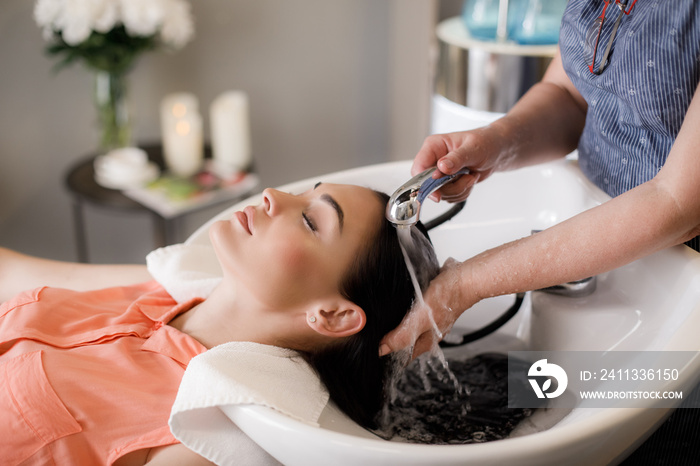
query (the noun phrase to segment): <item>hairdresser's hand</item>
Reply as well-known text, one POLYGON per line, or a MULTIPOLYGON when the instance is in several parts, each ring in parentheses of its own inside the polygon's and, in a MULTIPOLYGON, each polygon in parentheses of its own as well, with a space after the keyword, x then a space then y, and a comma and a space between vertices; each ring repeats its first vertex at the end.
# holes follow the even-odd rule
POLYGON ((499 137, 498 130, 493 125, 469 131, 432 135, 426 138, 414 161, 411 171, 413 176, 436 165, 441 173, 436 173, 434 177, 453 174, 463 168, 468 168, 471 173, 460 177, 455 181, 444 186, 430 197, 435 201, 444 200, 451 202, 458 202, 467 198, 474 184, 485 179, 502 166, 503 138, 499 137))
POLYGON ((432 281, 424 294, 425 305, 417 304, 407 315, 397 328, 386 335, 380 343, 380 356, 413 346, 413 359, 432 348, 451 330, 454 323, 463 312, 478 302, 477 296, 472 296, 462 283, 464 282, 464 274, 469 272, 465 269, 466 265, 450 258, 444 264, 439 275, 432 281))

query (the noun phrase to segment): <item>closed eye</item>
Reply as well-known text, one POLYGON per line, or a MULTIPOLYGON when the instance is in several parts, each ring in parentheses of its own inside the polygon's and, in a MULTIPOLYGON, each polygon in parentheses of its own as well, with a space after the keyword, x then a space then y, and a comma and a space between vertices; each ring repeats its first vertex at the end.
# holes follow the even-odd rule
POLYGON ((306 213, 302 213, 303 220, 307 228, 311 231, 315 233, 319 230, 318 229, 315 223, 306 213))

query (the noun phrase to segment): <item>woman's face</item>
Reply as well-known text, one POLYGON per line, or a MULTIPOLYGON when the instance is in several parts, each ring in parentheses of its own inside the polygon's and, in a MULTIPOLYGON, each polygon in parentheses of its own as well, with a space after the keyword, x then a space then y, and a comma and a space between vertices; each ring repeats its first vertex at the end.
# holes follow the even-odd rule
POLYGON ((356 257, 364 249, 363 245, 377 230, 385 208, 371 190, 353 185, 319 184, 313 189, 297 195, 266 188, 261 205, 247 207, 242 211, 236 212, 230 220, 217 222, 210 230, 211 239, 224 272, 224 279, 233 279, 239 289, 247 290, 264 306, 277 311, 306 304, 311 301, 337 295, 340 281, 356 257))

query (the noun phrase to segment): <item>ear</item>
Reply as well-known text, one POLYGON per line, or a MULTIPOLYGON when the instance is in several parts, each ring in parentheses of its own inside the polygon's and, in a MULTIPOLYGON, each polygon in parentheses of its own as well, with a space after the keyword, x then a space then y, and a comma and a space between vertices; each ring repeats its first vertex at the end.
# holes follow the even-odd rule
POLYGON ((347 300, 343 300, 332 306, 323 306, 307 313, 307 323, 312 329, 321 334, 332 337, 344 337, 354 335, 364 328, 366 321, 366 315, 362 308, 347 300))

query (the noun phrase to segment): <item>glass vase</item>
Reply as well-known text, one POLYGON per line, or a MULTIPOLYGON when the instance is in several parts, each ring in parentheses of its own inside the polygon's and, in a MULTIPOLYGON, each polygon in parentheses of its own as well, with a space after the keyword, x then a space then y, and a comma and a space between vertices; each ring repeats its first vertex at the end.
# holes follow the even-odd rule
POLYGON ((126 74, 122 73, 99 70, 94 74, 94 101, 97 109, 100 132, 100 149, 104 151, 129 146, 131 141, 131 130, 127 104, 127 81, 126 74))

